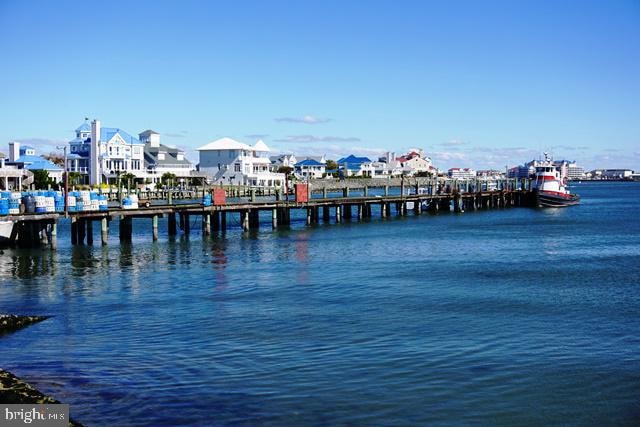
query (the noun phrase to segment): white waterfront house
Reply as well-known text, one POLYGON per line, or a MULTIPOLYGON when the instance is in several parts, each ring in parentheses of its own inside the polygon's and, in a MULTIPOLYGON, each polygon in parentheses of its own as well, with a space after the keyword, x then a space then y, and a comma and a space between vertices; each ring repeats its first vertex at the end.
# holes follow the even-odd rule
POLYGON ((326 171, 326 163, 323 163, 315 159, 308 158, 297 162, 294 166, 294 173, 297 177, 305 180, 310 179, 322 179, 326 171))
POLYGON ((141 179, 148 179, 153 182, 159 182, 163 173, 168 172, 174 173, 178 178, 187 178, 195 168, 184 156, 184 151, 168 147, 160 143, 160 135, 156 132, 149 130, 141 133, 137 139, 122 129, 103 127, 98 119, 90 122, 86 119, 76 130, 76 138, 69 142, 69 151, 67 157, 67 167, 69 172, 75 172, 85 176, 84 181, 92 185, 115 181, 120 173, 130 173, 141 179))
POLYGON ((253 146, 240 142, 228 137, 224 137, 209 143, 197 149, 199 153, 199 171, 207 176, 211 182, 235 185, 245 185, 267 187, 282 187, 285 182, 285 174, 270 172, 271 161, 269 157, 270 149, 261 139, 253 146))
POLYGON ((270 168, 272 172, 276 172, 282 167, 287 167, 294 168, 294 166, 298 161, 294 154, 279 154, 281 155, 271 156, 269 158, 271 162, 271 168, 270 168))

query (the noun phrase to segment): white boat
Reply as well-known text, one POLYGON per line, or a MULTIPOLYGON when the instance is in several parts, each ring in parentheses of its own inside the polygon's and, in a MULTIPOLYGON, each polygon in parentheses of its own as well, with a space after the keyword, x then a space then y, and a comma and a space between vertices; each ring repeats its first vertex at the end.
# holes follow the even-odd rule
POLYGON ((532 188, 534 192, 536 200, 536 206, 541 207, 564 207, 578 204, 580 200, 579 195, 570 193, 567 187, 567 178, 562 176, 558 167, 554 165, 552 160, 548 154, 544 152, 545 160, 536 164, 535 169, 535 174, 532 188))
POLYGON ((2 219, 1 221, 0 219, 0 244, 4 243, 9 241, 13 230, 14 224, 14 222, 9 220, 2 219))

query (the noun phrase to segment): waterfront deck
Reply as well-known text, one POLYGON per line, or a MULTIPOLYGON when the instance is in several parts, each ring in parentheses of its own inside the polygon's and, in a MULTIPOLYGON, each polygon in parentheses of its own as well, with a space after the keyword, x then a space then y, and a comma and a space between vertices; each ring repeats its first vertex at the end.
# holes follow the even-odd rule
MULTIPOLYGON (((388 195, 388 189, 381 195, 369 195, 366 188, 361 196, 350 196, 348 188, 343 189, 342 197, 327 197, 327 190, 317 197, 305 201, 285 200, 257 200, 253 195, 249 201, 228 201, 222 204, 208 206, 196 201, 186 201, 167 203, 156 200, 151 206, 134 209, 110 208, 106 211, 89 211, 67 213, 71 223, 71 244, 94 244, 94 223, 99 223, 101 244, 105 246, 108 242, 110 223, 117 220, 120 242, 131 242, 134 218, 150 218, 153 241, 158 239, 159 220, 166 218, 168 235, 176 236, 179 228, 186 235, 190 234, 191 217, 201 217, 203 235, 227 230, 228 217, 235 216, 243 231, 257 230, 260 226, 269 226, 274 229, 291 226, 291 211, 303 211, 299 216, 306 217, 307 224, 363 220, 377 216, 384 218, 394 215, 403 216, 411 213, 418 215, 424 212, 452 211, 457 213, 486 209, 526 206, 531 206, 532 194, 530 190, 511 189, 471 192, 456 188, 448 193, 437 192, 435 188, 423 194, 404 194, 404 187, 398 195, 388 195), (269 220, 260 219, 260 212, 269 212, 269 220)), ((57 246, 57 225, 63 213, 9 215, 3 220, 14 222, 13 231, 6 244, 10 246, 30 247, 41 245, 57 246)))

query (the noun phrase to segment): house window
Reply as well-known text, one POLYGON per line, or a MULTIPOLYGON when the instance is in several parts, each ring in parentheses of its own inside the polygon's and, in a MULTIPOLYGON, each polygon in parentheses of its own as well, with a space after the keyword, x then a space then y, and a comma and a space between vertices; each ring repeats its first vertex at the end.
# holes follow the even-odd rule
POLYGON ((235 163, 234 166, 234 170, 235 172, 239 172, 241 171, 241 167, 240 163, 235 163))

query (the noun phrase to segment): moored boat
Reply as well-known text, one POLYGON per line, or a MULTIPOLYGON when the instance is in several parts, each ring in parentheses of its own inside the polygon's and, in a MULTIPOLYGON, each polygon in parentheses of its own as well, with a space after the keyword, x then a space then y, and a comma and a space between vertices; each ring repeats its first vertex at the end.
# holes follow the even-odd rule
POLYGON ((1 245, 9 241, 13 230, 14 224, 14 222, 10 220, 3 219, 1 220, 0 221, 0 245, 1 245))
POLYGON ((545 160, 536 164, 533 185, 533 189, 537 207, 564 207, 579 204, 580 200, 580 195, 570 193, 567 187, 567 178, 563 176, 559 168, 555 165, 547 153, 545 153, 545 160))

